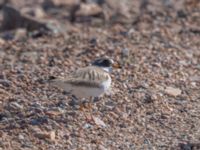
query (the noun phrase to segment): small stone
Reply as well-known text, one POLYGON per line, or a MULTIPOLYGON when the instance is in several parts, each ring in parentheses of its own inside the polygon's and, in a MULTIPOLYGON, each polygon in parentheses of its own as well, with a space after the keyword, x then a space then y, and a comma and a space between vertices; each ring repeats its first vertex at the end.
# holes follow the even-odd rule
POLYGON ((102 13, 102 8, 98 5, 94 3, 86 4, 82 3, 80 6, 80 8, 76 13, 77 16, 92 16, 97 15, 101 13, 102 13))
POLYGON ((45 115, 44 117, 39 117, 31 120, 30 123, 33 125, 38 125, 48 123, 48 119, 45 115))
POLYGON ((52 131, 48 134, 50 135, 50 139, 53 141, 55 141, 56 137, 56 132, 54 131, 52 131))
POLYGON ((0 46, 4 45, 5 44, 5 40, 1 38, 0 39, 0 46))
POLYGON ((51 0, 54 5, 57 6, 72 6, 76 4, 80 3, 80 0, 51 0))
POLYGON ((85 129, 93 128, 92 127, 92 125, 88 123, 87 123, 82 127, 85 129))
POLYGON ((130 50, 128 48, 124 48, 123 50, 122 48, 122 57, 128 57, 129 55, 130 50))
POLYGON ((21 13, 26 14, 27 14, 36 18, 44 18, 46 15, 44 11, 41 7, 36 7, 32 8, 28 7, 23 8, 21 9, 21 13))
POLYGON ((35 133, 35 136, 40 139, 44 139, 48 140, 55 141, 56 137, 56 132, 54 131, 47 132, 37 131, 37 133, 35 133))
POLYGON ((44 139, 49 138, 49 134, 46 132, 39 132, 35 134, 36 137, 40 139, 44 139))
POLYGON ((176 96, 175 97, 181 94, 182 91, 180 89, 171 87, 167 87, 165 90, 166 93, 172 96, 176 96))
POLYGON ((23 109, 23 106, 16 102, 12 102, 10 103, 11 107, 13 107, 15 109, 23 109))
POLYGON ((200 76, 196 76, 198 75, 194 76, 191 76, 189 79, 191 80, 189 81, 200 82, 200 76))
POLYGON ((193 143, 187 142, 189 143, 179 143, 179 146, 181 150, 194 150, 192 149, 196 150, 200 148, 200 143, 193 143))
POLYGON ((37 52, 27 51, 28 52, 24 52, 20 55, 20 59, 25 62, 32 61, 34 63, 37 61, 38 57, 38 53, 37 52))
POLYGON ((5 87, 10 87, 11 83, 10 81, 2 79, 0 79, 0 84, 4 86, 5 87))
POLYGON ((19 134, 18 136, 19 140, 24 140, 25 139, 23 135, 19 134))
POLYGON ((102 145, 99 145, 99 150, 109 150, 102 145))
POLYGON ((27 33, 26 29, 20 28, 18 29, 17 29, 15 33, 15 38, 14 36, 15 40, 21 40, 26 38, 27 33))
POLYGON ((53 110, 51 111, 47 111, 45 114, 49 116, 58 116, 62 114, 62 112, 53 110))
POLYGON ((97 126, 105 128, 106 126, 106 125, 103 121, 96 117, 92 116, 92 118, 96 125, 99 125, 97 126))
POLYGON ((116 103, 112 101, 108 101, 106 102, 105 103, 105 107, 107 107, 109 109, 113 109, 116 105, 116 103))

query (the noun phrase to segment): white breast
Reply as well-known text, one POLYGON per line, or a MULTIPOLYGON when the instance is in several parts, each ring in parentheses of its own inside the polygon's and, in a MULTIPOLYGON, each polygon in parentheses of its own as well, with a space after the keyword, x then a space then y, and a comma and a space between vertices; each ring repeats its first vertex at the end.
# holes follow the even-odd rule
POLYGON ((101 88, 87 87, 79 86, 81 87, 75 86, 73 86, 71 90, 71 93, 75 95, 77 97, 82 98, 97 97, 101 95, 106 91, 108 90, 111 84, 111 79, 109 76, 109 79, 107 81, 103 82, 101 88))
POLYGON ((108 90, 110 88, 111 82, 111 77, 109 76, 108 80, 104 81, 102 84, 102 85, 104 89, 104 91, 108 90))
POLYGON ((58 87, 63 89, 68 92, 69 92, 77 97, 82 98, 97 97, 101 95, 108 90, 111 84, 111 78, 109 74, 100 68, 90 66, 92 67, 87 67, 76 71, 73 78, 72 77, 67 79, 60 79, 54 80, 50 83, 58 87), (94 82, 95 84, 86 84, 85 86, 82 82, 82 81, 86 81, 89 80, 89 82, 94 82), (82 83, 83 84, 78 85, 78 83, 82 83))

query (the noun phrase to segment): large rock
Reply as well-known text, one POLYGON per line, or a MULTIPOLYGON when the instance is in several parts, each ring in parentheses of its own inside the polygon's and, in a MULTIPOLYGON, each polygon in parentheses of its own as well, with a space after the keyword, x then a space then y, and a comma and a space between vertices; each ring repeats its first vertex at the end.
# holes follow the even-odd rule
POLYGON ((22 13, 18 10, 12 6, 8 5, 7 5, 3 7, 3 19, 2 23, 1 30, 12 30, 18 28, 25 28, 29 31, 37 30, 39 29, 50 30, 45 22, 39 21, 32 17, 22 13))

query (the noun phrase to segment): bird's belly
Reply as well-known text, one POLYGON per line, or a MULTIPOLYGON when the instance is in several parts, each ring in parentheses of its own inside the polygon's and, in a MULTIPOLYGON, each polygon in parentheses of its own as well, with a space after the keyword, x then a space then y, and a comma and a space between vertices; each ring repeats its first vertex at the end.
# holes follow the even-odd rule
POLYGON ((106 81, 101 84, 98 88, 96 87, 89 87, 79 86, 81 87, 76 86, 72 88, 71 93, 77 97, 83 98, 96 97, 100 96, 102 94, 109 89, 109 88, 111 84, 111 79, 110 79, 106 81))
POLYGON ((102 88, 98 88, 84 87, 77 87, 75 88, 70 92, 77 97, 82 98, 97 97, 101 95, 103 92, 104 94, 104 89, 102 88))
POLYGON ((111 84, 111 78, 109 77, 110 78, 102 83, 102 87, 104 90, 105 91, 109 89, 111 84))

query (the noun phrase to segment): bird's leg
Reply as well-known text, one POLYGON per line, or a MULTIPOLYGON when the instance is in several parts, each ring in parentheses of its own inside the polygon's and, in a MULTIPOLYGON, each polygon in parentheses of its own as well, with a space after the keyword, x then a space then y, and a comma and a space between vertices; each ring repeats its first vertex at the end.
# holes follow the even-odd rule
POLYGON ((82 101, 81 106, 83 107, 81 108, 91 109, 92 107, 92 97, 89 98, 89 99, 82 101))
POLYGON ((82 111, 86 108, 85 107, 86 100, 84 99, 83 101, 82 99, 79 105, 79 110, 82 111))
POLYGON ((94 110, 98 110, 97 103, 102 99, 99 97, 95 97, 92 99, 93 105, 93 109, 95 106, 96 109, 94 110))
POLYGON ((92 108, 93 104, 93 97, 90 97, 89 100, 88 104, 88 108, 91 110, 93 107, 92 108))
POLYGON ((87 99, 86 101, 86 99, 81 102, 80 106, 80 110, 88 109, 91 110, 92 108, 92 101, 93 103, 92 98, 91 96, 88 101, 87 99))
POLYGON ((87 105, 88 101, 87 99, 82 99, 79 104, 79 110, 84 111, 82 110, 87 109, 87 105))

